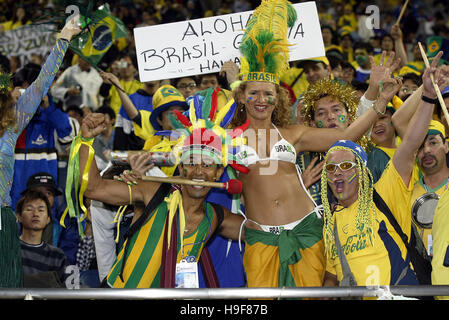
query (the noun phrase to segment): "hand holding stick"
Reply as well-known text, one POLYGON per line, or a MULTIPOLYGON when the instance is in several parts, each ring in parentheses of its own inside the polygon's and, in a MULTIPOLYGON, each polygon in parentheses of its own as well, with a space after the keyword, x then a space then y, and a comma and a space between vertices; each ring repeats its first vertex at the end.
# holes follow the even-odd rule
MULTIPOLYGON (((430 76, 431 81, 441 106, 443 112, 446 119, 447 123, 449 123, 449 114, 446 107, 445 103, 439 88, 435 81, 433 73, 431 73, 430 76)), ((420 42, 418 42, 418 43, 421 53, 423 60, 427 68, 431 67, 430 66, 427 56, 420 42)))

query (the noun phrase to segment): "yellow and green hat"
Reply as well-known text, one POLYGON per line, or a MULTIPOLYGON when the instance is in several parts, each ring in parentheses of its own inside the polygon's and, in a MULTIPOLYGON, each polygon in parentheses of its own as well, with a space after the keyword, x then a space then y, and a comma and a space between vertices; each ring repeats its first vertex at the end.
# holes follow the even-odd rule
POLYGON ((290 45, 287 40, 288 28, 293 27, 297 17, 296 11, 289 1, 285 0, 262 0, 261 4, 257 7, 248 23, 239 48, 243 56, 241 58, 241 76, 243 81, 261 81, 279 84, 281 75, 289 68, 289 49, 290 45))
POLYGON ((430 135, 435 135, 440 134, 444 137, 446 137, 445 129, 444 125, 440 122, 436 120, 431 120, 429 125, 427 134, 430 135))
MULTIPOLYGON (((325 66, 329 66, 331 64, 326 56, 322 56, 320 57, 311 58, 299 61, 298 64, 299 67, 303 67, 303 65, 307 62, 322 62, 325 66)), ((342 50, 338 49, 340 53, 342 52, 340 51, 342 50)), ((334 47, 338 47, 338 48, 340 47, 336 46, 334 47)))
POLYGON ((163 129, 157 121, 157 119, 161 114, 161 113, 167 110, 173 106, 181 106, 184 110, 188 110, 188 106, 184 97, 176 88, 170 85, 163 85, 157 90, 153 96, 152 102, 153 104, 153 110, 150 116, 150 121, 153 127, 157 132, 163 129))

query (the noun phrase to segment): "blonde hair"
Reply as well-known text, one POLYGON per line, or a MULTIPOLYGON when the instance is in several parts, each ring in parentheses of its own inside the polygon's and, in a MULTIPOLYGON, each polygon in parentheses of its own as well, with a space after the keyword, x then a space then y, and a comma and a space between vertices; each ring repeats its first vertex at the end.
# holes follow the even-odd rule
MULTIPOLYGON (((291 124, 291 115, 290 98, 287 90, 279 85, 275 84, 277 96, 276 105, 271 117, 272 122, 277 126, 281 127, 285 127, 291 124)), ((236 111, 232 121, 230 125, 233 128, 240 126, 246 122, 247 118, 246 110, 244 103, 241 103, 248 82, 244 82, 239 83, 241 84, 233 90, 233 95, 237 105, 236 111)))
POLYGON ((16 121, 16 114, 13 100, 10 93, 8 92, 0 94, 0 137, 2 137, 7 129, 14 126, 15 128, 15 132, 17 132, 16 121))
MULTIPOLYGON (((309 86, 304 94, 302 103, 303 105, 301 112, 304 117, 304 125, 308 126, 312 126, 316 104, 320 99, 329 96, 343 104, 348 113, 348 122, 352 124, 357 117, 356 113, 358 108, 359 100, 356 95, 355 89, 350 85, 341 83, 337 81, 326 78, 327 79, 322 79, 315 83, 309 86)), ((369 151, 374 145, 370 138, 365 134, 358 139, 357 143, 364 148, 365 151, 369 151)))

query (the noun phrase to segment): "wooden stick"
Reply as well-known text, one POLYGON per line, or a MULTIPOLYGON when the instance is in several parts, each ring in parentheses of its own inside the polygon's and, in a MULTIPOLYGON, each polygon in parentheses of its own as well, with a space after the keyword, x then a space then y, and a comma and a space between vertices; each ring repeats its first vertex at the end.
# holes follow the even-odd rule
POLYGON ((206 186, 204 187, 226 188, 226 184, 225 183, 206 181, 195 181, 187 179, 171 177, 163 177, 147 176, 143 176, 141 179, 143 180, 156 182, 165 183, 181 184, 185 185, 206 186))
POLYGON ((400 22, 404 13, 405 13, 405 10, 409 2, 409 0, 406 0, 405 4, 402 6, 400 14, 396 22, 394 23, 397 25, 399 25, 400 22))
MULTIPOLYGON (((438 98, 441 107, 447 122, 448 124, 449 122, 449 114, 443 98, 439 88, 435 81, 433 74, 430 74, 430 78, 432 82, 433 86, 438 98)), ((428 59, 424 50, 420 42, 418 42, 422 57, 427 68, 431 67, 430 66, 428 59)))

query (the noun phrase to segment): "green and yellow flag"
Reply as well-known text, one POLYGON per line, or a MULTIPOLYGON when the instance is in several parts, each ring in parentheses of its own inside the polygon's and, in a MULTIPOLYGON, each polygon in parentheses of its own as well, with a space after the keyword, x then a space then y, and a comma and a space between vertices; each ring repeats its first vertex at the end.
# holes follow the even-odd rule
POLYGON ((441 36, 432 36, 427 39, 427 58, 428 56, 430 62, 432 61, 434 57, 438 54, 439 51, 443 51, 444 53, 442 57, 440 58, 439 65, 445 64, 449 64, 449 39, 446 38, 441 36))
POLYGON ((97 22, 90 26, 88 31, 81 34, 71 41, 70 49, 79 55, 93 66, 96 66, 109 49, 116 39, 122 38, 128 36, 128 32, 123 22, 116 17, 112 16, 108 6, 104 5, 93 13, 92 20, 97 22))

